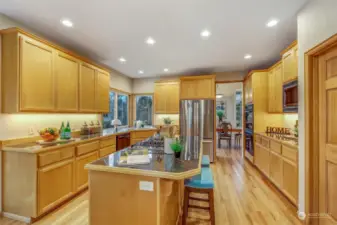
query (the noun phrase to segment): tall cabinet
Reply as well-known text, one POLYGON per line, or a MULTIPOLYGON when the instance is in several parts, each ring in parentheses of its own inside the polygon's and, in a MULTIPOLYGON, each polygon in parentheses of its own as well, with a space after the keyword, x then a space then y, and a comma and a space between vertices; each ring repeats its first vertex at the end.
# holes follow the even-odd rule
POLYGON ((2 112, 7 113, 30 112, 86 112, 103 113, 109 111, 109 101, 110 75, 108 71, 82 57, 76 55, 67 50, 57 46, 15 27, 9 29, 0 31, 2 55, 1 60, 2 67, 1 68, 2 80, 1 84, 2 94, 2 112))

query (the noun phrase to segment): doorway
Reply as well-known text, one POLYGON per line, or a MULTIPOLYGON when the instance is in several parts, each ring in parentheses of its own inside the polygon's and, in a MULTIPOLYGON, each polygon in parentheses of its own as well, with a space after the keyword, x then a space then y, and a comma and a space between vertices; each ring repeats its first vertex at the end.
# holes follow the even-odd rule
POLYGON ((306 211, 308 224, 325 225, 337 224, 337 207, 336 203, 337 193, 337 184, 336 180, 337 174, 337 111, 337 34, 326 41, 320 44, 305 54, 305 67, 306 71, 305 76, 305 116, 306 131, 305 135, 306 195, 306 211))
POLYGON ((223 155, 224 151, 238 151, 241 156, 243 156, 243 82, 238 82, 222 83, 218 82, 220 83, 216 83, 216 142, 217 148, 216 155, 223 155))

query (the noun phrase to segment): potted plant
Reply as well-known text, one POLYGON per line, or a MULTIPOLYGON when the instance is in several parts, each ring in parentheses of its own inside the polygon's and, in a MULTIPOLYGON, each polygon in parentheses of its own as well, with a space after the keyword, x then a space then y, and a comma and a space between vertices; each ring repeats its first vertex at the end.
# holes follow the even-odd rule
POLYGON ((172 121, 170 117, 167 117, 163 119, 165 125, 171 125, 173 121, 173 119, 172 121))
POLYGON ((222 122, 222 119, 224 115, 224 112, 221 110, 219 110, 216 112, 219 119, 219 122, 222 122))
POLYGON ((171 148, 174 153, 176 158, 180 158, 180 155, 183 147, 179 140, 178 139, 177 137, 174 142, 170 144, 171 148))

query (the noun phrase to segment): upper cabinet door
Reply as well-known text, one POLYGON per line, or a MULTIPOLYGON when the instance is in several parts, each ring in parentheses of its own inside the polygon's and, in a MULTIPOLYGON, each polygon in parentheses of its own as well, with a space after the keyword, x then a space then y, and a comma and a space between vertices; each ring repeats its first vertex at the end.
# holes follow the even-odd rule
POLYGON ((80 111, 83 112, 95 112, 96 110, 95 97, 95 74, 96 72, 94 67, 83 63, 81 64, 80 75, 80 111))
POLYGON ((109 73, 107 73, 97 70, 96 79, 96 110, 99 112, 109 112, 109 99, 110 81, 110 77, 109 73))
POLYGON ((53 64, 53 50, 48 46, 24 36, 20 36, 20 111, 33 111, 37 112, 42 111, 54 111, 55 102, 54 99, 54 87, 53 64))
POLYGON ((207 75, 209 76, 202 76, 186 77, 182 77, 180 83, 180 99, 211 99, 215 98, 215 76, 211 75, 207 75))
POLYGON ((282 58, 283 70, 283 83, 296 79, 297 77, 298 72, 297 69, 298 68, 297 63, 298 59, 296 58, 298 57, 297 52, 297 46, 295 46, 285 53, 284 53, 282 58))
POLYGON ((165 83, 157 83, 155 84, 154 93, 154 101, 155 113, 160 114, 165 114, 166 112, 166 102, 169 97, 169 96, 166 95, 167 91, 167 87, 165 83))
POLYGON ((283 111, 283 83, 282 68, 281 64, 277 66, 276 66, 274 70, 274 112, 278 113, 282 113, 283 111))
POLYGON ((78 106, 79 100, 78 96, 79 84, 79 65, 80 65, 78 60, 64 53, 59 52, 56 54, 55 73, 56 99, 56 110, 64 112, 78 112, 78 106))
POLYGON ((268 112, 274 112, 275 110, 275 102, 274 104, 275 98, 275 90, 274 92, 275 86, 274 87, 275 82, 274 69, 273 69, 268 72, 268 112))
POLYGON ((177 82, 175 83, 168 83, 166 86, 166 94, 167 98, 166 105, 166 113, 178 114, 179 112, 179 88, 180 84, 177 82))

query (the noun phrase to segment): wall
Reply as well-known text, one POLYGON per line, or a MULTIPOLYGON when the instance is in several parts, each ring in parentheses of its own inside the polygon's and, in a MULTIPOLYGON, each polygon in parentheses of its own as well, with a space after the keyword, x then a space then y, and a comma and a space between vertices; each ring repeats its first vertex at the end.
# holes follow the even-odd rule
POLYGON ((305 141, 304 137, 305 133, 305 110, 304 103, 305 105, 304 94, 304 53, 330 37, 337 33, 337 28, 336 23, 337 19, 337 15, 336 11, 337 7, 337 0, 310 0, 307 4, 298 14, 298 35, 299 67, 298 71, 299 79, 299 175, 299 212, 305 212, 305 141))
POLYGON ((112 70, 110 74, 110 87, 113 88, 126 92, 131 93, 133 92, 133 82, 131 78, 124 75, 116 71, 112 70))

